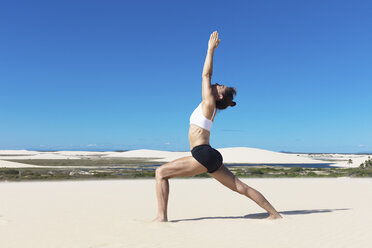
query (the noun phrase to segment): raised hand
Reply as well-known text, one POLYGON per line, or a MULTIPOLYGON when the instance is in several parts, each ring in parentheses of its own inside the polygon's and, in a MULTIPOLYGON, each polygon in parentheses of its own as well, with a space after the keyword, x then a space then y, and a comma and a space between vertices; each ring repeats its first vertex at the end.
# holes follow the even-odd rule
POLYGON ((218 33, 219 32, 215 31, 210 35, 210 37, 208 45, 208 49, 214 50, 218 47, 220 40, 218 38, 218 33))

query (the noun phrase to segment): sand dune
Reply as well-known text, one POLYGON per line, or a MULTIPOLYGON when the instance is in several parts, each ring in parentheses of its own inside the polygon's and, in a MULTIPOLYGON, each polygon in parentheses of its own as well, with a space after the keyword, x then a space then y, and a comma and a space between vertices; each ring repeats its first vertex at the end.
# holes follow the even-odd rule
POLYGON ((35 247, 42 248, 80 248, 84 247, 101 248, 144 247, 165 248, 208 247, 219 248, 234 247, 287 248, 340 247, 369 248, 371 242, 370 231, 372 227, 371 197, 365 197, 372 193, 372 181, 368 179, 360 179, 339 178, 337 179, 242 179, 249 185, 259 190, 278 210, 284 218, 273 221, 262 219, 266 217, 263 210, 250 200, 228 189, 213 179, 176 179, 170 180, 171 193, 169 201, 169 223, 153 223, 149 221, 156 215, 155 180, 139 180, 40 182, 0 183, 0 193, 2 201, 0 205, 0 247, 13 248, 35 247))
POLYGON ((134 150, 125 152, 115 153, 110 154, 105 156, 106 157, 113 157, 134 158, 152 158, 153 160, 162 161, 171 161, 178 158, 186 156, 191 156, 191 152, 176 152, 164 151, 156 150, 141 149, 137 150, 134 150))
POLYGON ((41 167, 39 166, 31 165, 27 164, 14 162, 8 161, 0 160, 0 168, 32 168, 41 167))
POLYGON ((312 159, 310 158, 297 156, 297 155, 269 151, 267 150, 253 148, 241 147, 235 148, 224 148, 219 150, 223 156, 226 163, 325 163, 327 162, 312 159))
MULTIPOLYGON (((224 159, 224 163, 240 163, 263 164, 331 164, 332 166, 349 167, 357 167, 363 162, 368 159, 368 155, 349 154, 292 154, 276 152, 261 149, 244 147, 236 147, 232 148, 223 148, 217 149, 222 155, 224 159), (350 158, 353 163, 347 163, 350 158)), ((67 151, 43 152, 20 150, 0 150, 0 159, 5 160, 39 159, 79 159, 87 157, 114 158, 135 158, 150 159, 159 162, 167 162, 186 156, 191 156, 191 152, 176 152, 140 149, 141 150, 135 150, 123 152, 103 152, 81 151, 67 151)), ((4 162, 3 167, 7 166, 4 162)), ((12 167, 17 166, 14 163, 12 167)))
POLYGON ((1 156, 2 159, 14 160, 27 159, 80 159, 79 157, 73 156, 67 156, 55 154, 42 154, 38 153, 40 154, 30 155, 25 155, 19 156, 21 155, 13 156, 1 156))
MULTIPOLYGON (((232 148, 225 148, 217 149, 222 155, 225 163, 292 163, 313 163, 330 163, 322 161, 313 159, 308 157, 298 156, 295 154, 289 154, 253 148, 243 147, 236 147, 232 148)), ((147 150, 144 149, 140 150, 136 150, 125 152, 120 153, 110 154, 104 157, 115 157, 138 158, 156 158, 157 161, 167 162, 182 157, 187 156, 191 156, 191 152, 173 152, 154 150, 147 150)))
POLYGON ((1 156, 10 155, 8 156, 15 155, 35 155, 41 153, 37 151, 21 150, 0 150, 0 154, 1 156))

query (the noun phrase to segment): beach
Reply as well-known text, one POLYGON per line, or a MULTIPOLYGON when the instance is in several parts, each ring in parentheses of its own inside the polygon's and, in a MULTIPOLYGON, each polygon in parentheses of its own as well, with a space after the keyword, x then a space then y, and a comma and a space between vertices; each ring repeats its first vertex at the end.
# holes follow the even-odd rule
POLYGON ((122 247, 345 247, 370 247, 370 231, 372 227, 371 199, 372 191, 372 181, 368 179, 345 178, 323 179, 318 178, 308 179, 241 179, 246 183, 261 192, 284 217, 279 220, 265 220, 265 211, 247 198, 228 189, 210 177, 209 179, 170 179, 169 223, 152 223, 156 210, 155 181, 151 179, 129 180, 75 181, 41 182, 8 182, 0 183, 1 202, 0 207, 0 247, 8 248, 33 247, 43 248, 58 247, 103 247, 107 248, 122 247))
POLYGON ((371 94, 372 90, 371 45, 372 1, 103 1, 4 1, 1 5, 1 31, 0 104, 1 108, 0 137, 0 248, 372 248, 372 169, 371 94))

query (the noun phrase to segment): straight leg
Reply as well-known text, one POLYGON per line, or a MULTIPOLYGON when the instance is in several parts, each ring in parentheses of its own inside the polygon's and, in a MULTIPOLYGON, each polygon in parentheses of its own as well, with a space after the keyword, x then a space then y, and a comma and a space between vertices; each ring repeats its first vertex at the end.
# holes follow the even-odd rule
POLYGON ((212 176, 224 185, 234 191, 246 196, 255 202, 269 213, 269 219, 273 219, 282 218, 281 216, 275 209, 261 193, 254 189, 250 187, 241 181, 234 175, 223 165, 217 170, 217 171, 211 174, 212 176))

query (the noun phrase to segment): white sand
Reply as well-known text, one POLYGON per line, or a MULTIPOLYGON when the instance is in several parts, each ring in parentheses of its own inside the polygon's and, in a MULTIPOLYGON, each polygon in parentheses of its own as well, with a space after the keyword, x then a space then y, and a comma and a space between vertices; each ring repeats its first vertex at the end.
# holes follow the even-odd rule
MULTIPOLYGON (((276 152, 260 149, 244 147, 236 147, 232 148, 223 148, 217 149, 222 155, 225 163, 242 163, 265 164, 327 164, 332 163, 331 166, 350 167, 357 167, 363 162, 368 159, 368 155, 338 154, 292 154, 276 152), (350 158, 354 162, 350 164, 347 162, 350 158)), ((124 152, 102 152, 80 151, 69 151, 43 152, 20 150, 0 150, 0 160, 43 159, 80 159, 88 157, 113 158, 134 158, 151 159, 151 160, 163 163, 187 156, 191 156, 191 152, 173 152, 165 151, 140 149, 124 152)), ((28 167, 24 165, 20 164, 21 167, 28 167)), ((17 167, 14 163, 11 167, 17 167)))
MULTIPOLYGON (((33 159, 80 159, 80 157, 70 155, 58 154, 55 152, 40 152, 30 153, 30 151, 22 152, 24 151, 20 151, 17 153, 7 153, 1 154, 0 152, 1 157, 0 158, 3 159, 14 160, 33 159)), ((83 153, 85 152, 80 152, 83 153)))
POLYGON ((0 160, 0 168, 36 168, 41 166, 32 165, 21 163, 9 161, 0 160))
MULTIPOLYGON (((222 155, 225 163, 293 163, 297 163, 302 164, 311 163, 318 163, 323 164, 330 163, 324 161, 313 159, 308 157, 302 156, 295 154, 291 154, 276 152, 260 149, 244 147, 235 147, 233 148, 225 148, 217 149, 222 155)), ((138 158, 155 158, 157 161, 166 162, 179 158, 186 156, 191 156, 191 152, 173 152, 154 150, 148 150, 143 149, 139 150, 135 150, 126 152, 117 153, 113 153, 104 157, 115 157, 138 158)))
POLYGON ((285 218, 273 221, 262 219, 264 211, 250 200, 226 188, 213 179, 170 179, 171 191, 169 203, 169 218, 176 222, 164 223, 150 223, 156 211, 155 184, 154 180, 85 181, 0 183, 0 247, 11 248, 35 247, 42 248, 79 248, 98 247, 102 248, 173 247, 211 247, 215 248, 238 247, 269 247, 302 248, 343 247, 364 248, 371 247, 372 208, 372 179, 359 179, 340 178, 336 179, 242 179, 249 185, 260 190, 285 218))
POLYGON ((41 153, 37 151, 21 150, 0 150, 0 155, 11 155, 9 156, 14 155, 35 155, 41 153))

